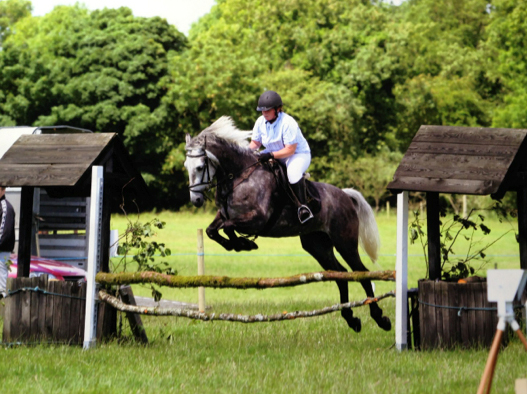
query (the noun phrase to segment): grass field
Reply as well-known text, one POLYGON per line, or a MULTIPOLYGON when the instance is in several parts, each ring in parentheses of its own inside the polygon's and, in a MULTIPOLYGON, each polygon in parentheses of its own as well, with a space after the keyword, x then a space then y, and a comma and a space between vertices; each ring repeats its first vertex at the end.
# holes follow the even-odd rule
MULTIPOLYGON (((420 352, 410 351, 400 353, 394 349, 394 331, 386 332, 375 326, 366 308, 357 308, 354 313, 362 319, 363 330, 358 334, 350 330, 338 313, 314 318, 275 323, 242 324, 238 323, 193 321, 182 318, 143 317, 150 343, 147 347, 134 343, 126 327, 122 340, 99 345, 96 349, 88 351, 75 347, 57 345, 19 346, 0 346, 0 385, 2 393, 129 393, 171 392, 200 393, 206 392, 319 393, 463 393, 476 391, 488 354, 486 349, 420 352)), ((260 248, 250 253, 228 253, 210 240, 205 240, 206 273, 212 275, 276 277, 320 270, 319 265, 301 249, 298 238, 272 239, 259 238, 257 242, 260 248)), ((231 312, 249 314, 315 309, 338 303, 337 287, 332 283, 318 283, 298 287, 266 290, 206 290, 207 305, 215 312, 231 312)), ((196 234, 198 228, 205 228, 212 219, 210 214, 160 212, 156 214, 144 214, 139 220, 143 222, 156 217, 167 222, 167 227, 159 232, 156 241, 165 242, 173 254, 167 259, 183 276, 196 274, 196 234)), ((493 384, 494 393, 514 393, 515 379, 527 377, 527 353, 514 337, 510 344, 500 354, 493 384)), ((377 217, 382 239, 381 257, 376 265, 362 258, 370 270, 395 269, 395 213, 388 217, 383 213, 377 217)), ((518 247, 512 232, 486 252, 491 258, 491 268, 519 268, 518 247)), ((420 245, 410 245, 409 287, 417 287, 417 280, 425 276, 426 269, 420 245)), ((197 289, 162 289, 163 298, 197 303, 197 289)), ((487 225, 493 230, 489 237, 500 235, 512 227, 489 218, 487 225)), ((394 323, 395 302, 393 298, 381 302, 381 306, 394 323)), ((365 296, 359 284, 350 284, 350 298, 357 301, 365 296)), ((111 225, 122 233, 126 227, 126 220, 121 216, 114 216, 111 225)), ((377 293, 394 290, 394 282, 376 282, 377 293)), ((150 290, 146 287, 134 286, 135 295, 150 296, 150 290)))

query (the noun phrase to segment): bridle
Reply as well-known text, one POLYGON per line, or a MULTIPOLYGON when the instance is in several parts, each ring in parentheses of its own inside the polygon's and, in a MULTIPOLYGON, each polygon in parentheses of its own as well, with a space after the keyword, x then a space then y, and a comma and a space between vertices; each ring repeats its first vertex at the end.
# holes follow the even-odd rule
MULTIPOLYGON (((203 146, 199 152, 195 154, 190 154, 190 148, 187 152, 186 157, 193 158, 197 158, 204 157, 204 169, 200 181, 189 186, 189 190, 192 192, 204 194, 204 190, 194 190, 198 187, 206 185, 209 189, 220 185, 230 180, 233 180, 236 174, 230 173, 227 174, 223 169, 220 164, 216 165, 215 164, 206 153, 206 150, 203 146), (211 165, 216 171, 219 167, 225 175, 226 174, 224 178, 213 184, 212 181, 213 178, 210 174, 210 169, 209 165, 211 165)), ((236 188, 237 186, 251 175, 254 169, 253 169, 243 177, 237 184, 233 185, 232 189, 236 188)), ((246 170, 259 164, 262 164, 258 161, 257 161, 240 171, 238 175, 244 173, 246 170)))
POLYGON ((210 188, 212 179, 212 177, 210 174, 210 169, 209 164, 216 170, 217 168, 207 154, 205 149, 201 149, 200 153, 194 154, 190 154, 190 152, 187 152, 186 157, 193 158, 197 158, 204 157, 204 165, 205 167, 202 173, 201 180, 197 183, 188 186, 191 192, 203 193, 203 190, 195 190, 196 188, 204 185, 210 188))

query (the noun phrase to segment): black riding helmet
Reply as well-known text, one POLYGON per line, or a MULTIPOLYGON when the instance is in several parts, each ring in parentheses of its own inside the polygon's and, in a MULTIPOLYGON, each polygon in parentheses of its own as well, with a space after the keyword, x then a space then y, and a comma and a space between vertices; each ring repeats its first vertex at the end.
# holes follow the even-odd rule
POLYGON ((267 111, 271 109, 280 107, 283 105, 282 100, 280 96, 277 92, 269 90, 264 92, 260 97, 258 101, 257 111, 267 111))

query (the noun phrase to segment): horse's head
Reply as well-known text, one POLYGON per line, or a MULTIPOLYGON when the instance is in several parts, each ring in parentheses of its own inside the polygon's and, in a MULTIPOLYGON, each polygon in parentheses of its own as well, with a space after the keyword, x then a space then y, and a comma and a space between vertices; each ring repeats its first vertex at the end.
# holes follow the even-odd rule
POLYGON ((193 142, 189 134, 186 134, 186 159, 184 165, 189 174, 189 181, 190 199, 193 205, 200 208, 204 203, 205 199, 204 193, 211 185, 211 183, 216 173, 216 169, 219 164, 218 160, 214 154, 206 150, 205 146, 200 144, 199 142, 193 142))
POLYGON ((238 130, 230 117, 222 116, 215 122, 193 139, 187 133, 186 140, 186 157, 185 166, 189 174, 189 184, 191 203, 198 208, 204 204, 204 192, 212 185, 212 181, 220 165, 219 157, 223 162, 221 169, 225 172, 226 168, 223 164, 235 163, 239 161, 240 155, 247 154, 249 142, 246 140, 251 137, 252 132, 238 130))

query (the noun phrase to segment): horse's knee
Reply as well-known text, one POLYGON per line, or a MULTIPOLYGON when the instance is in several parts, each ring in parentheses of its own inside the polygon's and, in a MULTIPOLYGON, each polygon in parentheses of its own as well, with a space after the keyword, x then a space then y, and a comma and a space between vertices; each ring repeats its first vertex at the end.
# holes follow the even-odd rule
POLYGON ((343 309, 341 312, 342 317, 345 319, 349 327, 353 329, 357 333, 361 331, 361 319, 353 316, 353 311, 350 309, 343 309))

